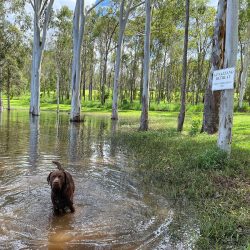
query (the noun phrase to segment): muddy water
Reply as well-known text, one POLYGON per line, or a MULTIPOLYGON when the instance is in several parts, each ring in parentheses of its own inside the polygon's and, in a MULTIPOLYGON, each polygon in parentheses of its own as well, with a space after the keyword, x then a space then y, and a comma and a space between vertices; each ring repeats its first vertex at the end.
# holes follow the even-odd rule
MULTIPOLYGON (((83 124, 69 124, 67 114, 42 113, 40 117, 30 118, 27 112, 17 112, 13 111, 0 113, 0 249, 191 249, 193 231, 188 229, 177 243, 172 241, 169 235, 169 226, 172 222, 177 210, 173 209, 165 198, 153 191, 148 191, 134 174, 132 159, 122 148, 117 146, 110 136, 114 131, 114 126, 108 117, 86 116, 83 124), (74 200, 76 210, 75 214, 54 215, 50 198, 50 188, 45 180, 54 167, 50 161, 57 160, 63 163, 65 169, 71 173, 75 181, 76 189, 74 200)), ((116 125, 116 129, 121 129, 123 125, 134 123, 131 121, 123 121, 116 125)))

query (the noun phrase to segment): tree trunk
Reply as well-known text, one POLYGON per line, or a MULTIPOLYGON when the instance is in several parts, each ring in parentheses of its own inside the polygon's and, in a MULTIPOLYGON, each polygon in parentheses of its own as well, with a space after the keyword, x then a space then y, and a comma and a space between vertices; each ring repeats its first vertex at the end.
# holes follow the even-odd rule
POLYGON ((4 111, 3 110, 3 106, 2 95, 2 65, 0 65, 0 112, 4 111))
POLYGON ((240 82, 239 93, 239 108, 242 108, 243 100, 243 99, 245 92, 247 84, 247 78, 249 69, 250 59, 250 23, 248 23, 247 30, 247 35, 248 39, 246 42, 244 49, 243 66, 240 82))
POLYGON ((219 0, 217 10, 217 14, 214 26, 214 31, 212 47, 211 62, 211 68, 209 74, 208 80, 208 84, 205 92, 204 107, 203 120, 201 132, 205 132, 209 134, 213 134, 218 131, 219 119, 220 91, 212 91, 212 87, 213 73, 214 71, 222 68, 224 60, 225 42, 226 17, 226 0, 219 0))
POLYGON ((101 104, 104 105, 105 103, 105 88, 107 80, 107 66, 108 54, 108 50, 106 50, 105 53, 104 60, 103 75, 102 79, 101 92, 101 104))
POLYGON ((60 97, 60 74, 58 69, 57 76, 56 88, 57 102, 57 112, 59 112, 60 97))
POLYGON ((183 130, 183 126, 185 117, 185 112, 186 106, 185 108, 186 98, 186 86, 187 68, 187 57, 188 41, 188 37, 189 19, 189 0, 186 0, 186 13, 185 32, 184 42, 183 61, 182 77, 181 92, 181 105, 180 112, 178 118, 178 122, 177 131, 180 132, 183 130))
POLYGON ((126 25, 130 11, 131 3, 132 5, 132 0, 130 0, 127 10, 124 18, 124 8, 125 0, 122 0, 122 2, 120 8, 119 27, 119 33, 118 44, 116 54, 115 67, 114 82, 113 93, 112 108, 112 112, 111 119, 116 120, 118 120, 118 95, 119 83, 120 69, 122 50, 122 46, 124 33, 126 25))
POLYGON ((9 67, 8 66, 7 73, 7 105, 9 111, 10 109, 10 78, 11 76, 9 67))
POLYGON ((81 59, 80 61, 81 53, 81 47, 83 38, 85 22, 84 7, 84 1, 78 0, 77 0, 74 13, 73 34, 73 50, 72 71, 71 85, 72 91, 71 106, 70 121, 75 122, 80 122, 81 120, 80 116, 81 110, 80 89, 80 75, 81 59))
POLYGON ((118 98, 119 80, 120 70, 122 46, 123 36, 125 28, 125 27, 123 28, 120 24, 119 35, 118 44, 116 54, 116 62, 115 66, 114 83, 113 91, 112 110, 112 114, 111 119, 116 120, 118 120, 118 98))
POLYGON ((37 22, 39 21, 34 20, 34 37, 33 50, 32 65, 31 86, 31 92, 30 109, 30 113, 35 116, 40 115, 40 85, 41 65, 41 61, 43 53, 43 51, 40 42, 40 31, 38 27, 37 26, 37 22))
POLYGON ((148 129, 148 120, 149 100, 149 91, 150 71, 150 45, 151 25, 151 4, 150 0, 146 0, 145 3, 146 14, 145 31, 144 52, 144 63, 143 84, 142 105, 142 110, 140 123, 140 127, 139 129, 143 131, 147 131, 148 129))
POLYGON ((41 0, 36 1, 30 1, 34 10, 34 33, 33 50, 32 61, 31 84, 31 89, 30 112, 31 114, 36 116, 40 115, 40 83, 41 65, 41 61, 45 45, 47 33, 48 25, 50 18, 52 7, 54 0, 47 1, 43 2, 43 4, 41 0), (43 25, 40 28, 40 20, 44 17, 43 25))
POLYGON ((82 75, 81 81, 82 91, 82 95, 84 102, 86 99, 86 79, 87 65, 87 61, 86 63, 87 57, 87 49, 85 46, 83 54, 83 64, 82 71, 81 75, 82 75))
MULTIPOLYGON (((230 155, 231 149, 232 134, 233 118, 233 106, 234 90, 225 90, 221 91, 221 99, 219 115, 219 131, 217 144, 219 148, 226 152, 230 155)), ((236 67, 238 40, 238 16, 239 4, 238 0, 227 0, 226 25, 226 32, 225 51, 224 68, 236 67)))

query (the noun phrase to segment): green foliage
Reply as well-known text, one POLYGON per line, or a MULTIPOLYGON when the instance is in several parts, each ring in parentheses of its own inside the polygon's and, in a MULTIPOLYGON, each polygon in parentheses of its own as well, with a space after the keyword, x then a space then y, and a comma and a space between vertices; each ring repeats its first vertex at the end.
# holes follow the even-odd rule
POLYGON ((190 132, 189 132, 191 136, 193 136, 200 132, 201 128, 201 122, 202 122, 200 118, 201 117, 195 116, 193 117, 192 118, 191 127, 190 132))

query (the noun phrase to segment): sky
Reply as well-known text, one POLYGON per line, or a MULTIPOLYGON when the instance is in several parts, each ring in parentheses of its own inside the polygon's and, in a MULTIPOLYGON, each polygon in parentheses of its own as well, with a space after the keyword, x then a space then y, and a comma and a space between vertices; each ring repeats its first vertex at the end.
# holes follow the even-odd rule
MULTIPOLYGON (((61 7, 61 6, 65 5, 69 7, 70 9, 74 10, 76 0, 55 0, 54 5, 54 9, 60 9, 61 7)), ((85 0, 85 5, 87 6, 91 6, 97 1, 93 0, 85 0)), ((209 0, 209 5, 212 6, 217 7, 218 1, 219 0, 209 0)))
MULTIPOLYGON (((54 3, 54 9, 60 9, 61 7, 61 6, 65 5, 69 7, 70 9, 74 10, 76 0, 55 0, 54 3)), ((95 2, 95 0, 85 0, 85 6, 92 6, 95 2)))

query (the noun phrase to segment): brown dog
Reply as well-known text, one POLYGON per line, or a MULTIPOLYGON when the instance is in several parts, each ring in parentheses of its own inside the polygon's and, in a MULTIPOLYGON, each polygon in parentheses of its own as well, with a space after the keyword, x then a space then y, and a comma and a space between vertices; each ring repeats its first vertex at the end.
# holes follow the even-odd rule
POLYGON ((70 173, 69 173, 63 169, 60 163, 56 161, 52 161, 57 167, 58 169, 50 173, 47 178, 48 183, 51 187, 51 198, 53 205, 54 210, 55 212, 59 212, 60 210, 65 211, 66 206, 67 207, 74 213, 75 209, 73 205, 73 196, 75 189, 75 187, 73 179, 70 173))

